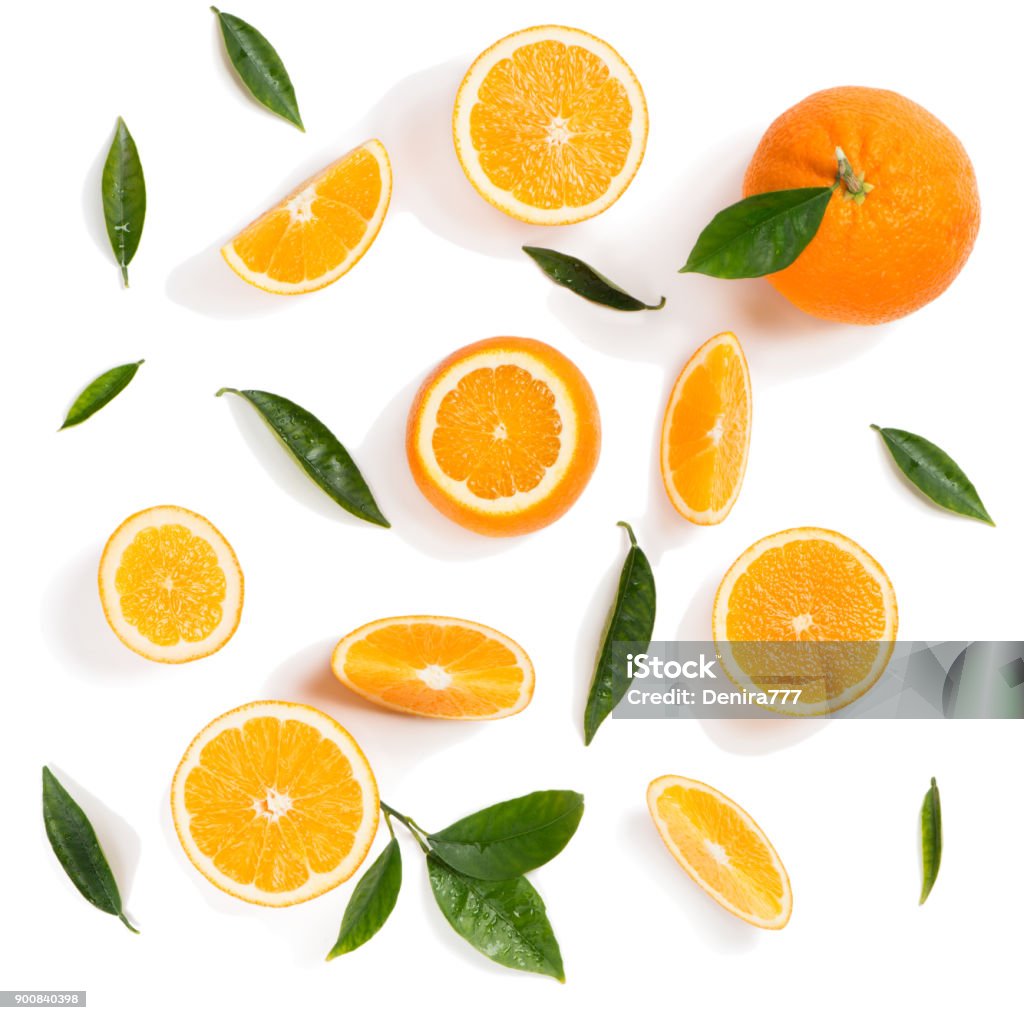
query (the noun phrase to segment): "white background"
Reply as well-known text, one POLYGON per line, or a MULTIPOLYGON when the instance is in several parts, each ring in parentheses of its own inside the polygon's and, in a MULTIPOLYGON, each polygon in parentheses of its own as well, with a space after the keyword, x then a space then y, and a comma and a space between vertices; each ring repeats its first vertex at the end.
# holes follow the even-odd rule
POLYGON ((609 722, 587 750, 578 724, 598 638, 626 547, 617 519, 631 520, 658 573, 658 638, 707 637, 713 592, 726 567, 751 541, 781 528, 813 523, 847 532, 881 561, 897 588, 902 638, 1020 638, 1024 541, 1019 455, 1020 35, 1002 4, 561 2, 397 4, 238 0, 227 5, 270 37, 293 76, 307 135, 255 107, 232 78, 206 3, 22 3, 5 13, 5 470, 3 797, 0 988, 87 988, 92 1016, 452 1015, 535 1016, 624 1008, 689 1015, 849 1016, 931 1006, 1004 1016, 1003 996, 1019 995, 1020 728, 1013 723, 807 722, 609 722), (562 946, 568 984, 497 968, 460 941, 434 909, 414 844, 405 841, 406 885, 388 927, 357 954, 325 965, 351 886, 280 912, 235 902, 206 883, 184 858, 169 821, 168 782, 190 738, 218 712, 264 696, 306 701, 333 713, 365 747, 387 800, 433 828, 495 800, 550 786, 584 790, 588 807, 577 838, 536 877, 562 946), (890 87, 924 104, 957 132, 976 164, 984 212, 976 253, 948 293, 907 320, 875 329, 826 325, 790 308, 765 281, 729 282, 676 275, 701 225, 738 195, 743 170, 763 129, 784 109, 813 91, 840 83, 890 87), (652 127, 645 161, 629 192, 604 216, 572 228, 528 228, 485 205, 462 177, 451 148, 449 116, 459 78, 476 54, 504 33, 545 21, 577 24, 611 41, 645 87, 652 127), (403 457, 403 420, 418 380, 455 347, 500 333, 541 337, 573 358, 594 385, 605 429, 601 464, 578 506, 548 530, 515 541, 475 537, 440 517, 415 490, 403 457), (232 541, 247 577, 241 629, 217 656, 178 668, 147 663, 120 646, 102 620, 94 574, 104 539, 132 511, 167 501, 206 514, 232 541), (329 653, 339 636, 376 617, 407 613, 466 615, 506 631, 526 646, 539 672, 533 705, 511 721, 462 725, 386 714, 346 694, 329 674, 329 653), (222 242, 309 173, 371 135, 384 140, 395 166, 393 205, 375 246, 350 275, 321 293, 291 299, 265 295, 237 281, 216 253, 222 242), (656 471, 656 435, 669 385, 694 347, 721 329, 736 330, 749 356, 756 400, 751 460, 741 499, 723 526, 698 530, 673 514, 656 471), (669 771, 711 782, 760 820, 788 866, 796 896, 793 920, 781 934, 753 930, 715 906, 668 857, 645 812, 647 781, 669 771), (395 528, 380 531, 345 516, 297 470, 249 408, 212 394, 223 385, 273 389, 314 410, 352 450, 395 528), (93 816, 141 937, 85 904, 59 869, 41 829, 39 768, 49 762, 93 816), (917 430, 942 445, 967 468, 998 524, 996 530, 931 509, 898 478, 869 422, 917 430), (124 292, 101 226, 98 177, 117 114, 124 115, 142 154, 150 200, 143 239, 124 292), (617 315, 551 287, 518 250, 529 242, 578 253, 640 296, 670 299, 661 313, 617 315), (940 781, 947 833, 942 872, 929 903, 918 908, 917 812, 931 774, 940 781), (126 393, 81 428, 55 433, 73 396, 102 369, 145 356, 146 363, 126 393))

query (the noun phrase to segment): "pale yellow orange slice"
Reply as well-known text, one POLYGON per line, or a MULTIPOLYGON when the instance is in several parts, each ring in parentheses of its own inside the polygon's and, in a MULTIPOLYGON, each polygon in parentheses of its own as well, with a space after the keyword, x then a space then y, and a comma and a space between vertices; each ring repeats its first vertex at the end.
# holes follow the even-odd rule
POLYGON ((660 450, 661 472, 666 491, 673 506, 684 518, 696 524, 713 525, 724 520, 737 500, 746 468, 751 432, 751 385, 746 359, 736 335, 726 332, 713 337, 701 346, 688 361, 674 384, 663 420, 660 450))
POLYGON ((712 633, 724 668, 732 680, 753 693, 770 689, 800 690, 798 700, 777 701, 772 707, 785 714, 818 715, 840 710, 868 691, 884 672, 894 646, 899 620, 894 588, 880 564, 858 544, 840 533, 821 528, 801 527, 769 535, 748 548, 728 570, 719 587, 713 607, 712 633))
POLYGON ((392 189, 391 165, 383 143, 372 139, 357 147, 306 181, 244 229, 221 249, 229 266, 246 282, 269 292, 286 295, 302 294, 323 288, 351 270, 375 241, 387 211, 392 189))
POLYGON ((646 103, 640 84, 626 62, 604 41, 579 29, 546 24, 518 31, 496 42, 473 62, 457 93, 453 119, 454 142, 459 160, 472 185, 491 204, 518 219, 537 224, 565 224, 581 221, 604 211, 622 195, 639 168, 646 144, 648 123, 646 103))
POLYGON ((278 701, 261 701, 244 705, 214 719, 193 739, 175 773, 170 793, 174 824, 185 853, 200 873, 218 888, 241 899, 266 906, 288 906, 325 893, 350 877, 363 861, 373 841, 380 813, 376 782, 364 754, 349 733, 329 716, 309 706, 278 701))
POLYGON ((119 526, 107 542, 99 567, 99 593, 106 618, 117 637, 130 649, 147 658, 164 663, 182 663, 207 656, 219 650, 235 632, 242 612, 244 579, 231 545, 206 518, 178 506, 156 506, 132 515, 119 526))
POLYGON ((706 784, 679 776, 667 775, 654 780, 648 788, 647 799, 650 813, 665 845, 686 873, 715 901, 741 919, 760 928, 779 929, 788 924, 792 911, 792 892, 787 872, 774 848, 753 818, 730 798, 706 784))

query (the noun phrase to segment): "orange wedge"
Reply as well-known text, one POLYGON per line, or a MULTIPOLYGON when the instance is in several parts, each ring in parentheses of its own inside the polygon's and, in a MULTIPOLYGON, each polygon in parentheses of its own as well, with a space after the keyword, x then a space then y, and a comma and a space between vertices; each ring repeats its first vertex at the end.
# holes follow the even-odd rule
POLYGON ((854 541, 836 532, 819 528, 801 527, 769 535, 748 548, 728 570, 719 587, 713 607, 712 631, 725 671, 735 683, 753 692, 788 686, 800 690, 799 699, 771 706, 786 714, 817 715, 839 710, 867 692, 883 673, 893 650, 898 624, 896 597, 890 580, 879 563, 854 541))
POLYGON ((156 506, 127 518, 108 540, 99 565, 99 592, 106 619, 117 636, 127 647, 146 658, 163 663, 181 663, 208 656, 221 648, 233 635, 240 620, 243 601, 243 576, 231 546, 207 519, 178 506, 156 506))
POLYGON ((568 224, 591 218, 611 206, 627 188, 642 162, 648 130, 647 108, 641 86, 627 64, 609 44, 579 29, 547 25, 518 31, 498 41, 475 60, 458 90, 453 117, 454 146, 465 174, 484 199, 515 218, 534 224, 568 224))
POLYGON ((323 288, 349 271, 372 245, 382 225, 391 196, 392 182, 390 162, 383 144, 371 139, 314 175, 244 229, 220 251, 230 267, 246 282, 269 292, 286 295, 301 294, 323 288))
POLYGON ((341 639, 332 656, 332 669, 337 679, 357 694, 384 707, 409 714, 447 719, 488 720, 503 718, 521 712, 531 701, 534 687, 534 670, 525 650, 505 635, 484 625, 460 619, 436 616, 408 616, 384 619, 369 623, 341 639))
POLYGON ((683 869, 713 899, 742 920, 761 928, 780 929, 786 925, 792 913, 792 891, 787 873, 777 853, 757 823, 738 805, 716 789, 695 780, 667 774, 655 780, 649 786, 647 795, 648 807, 662 840, 683 869))
POLYGON ((363 861, 373 841, 380 816, 376 781, 365 757, 349 733, 327 714, 306 705, 275 701, 262 701, 243 705, 215 719, 193 739, 175 773, 171 789, 172 814, 178 837, 191 863, 217 888, 241 899, 266 906, 288 906, 325 893, 350 877, 363 861))
POLYGON ((738 340, 732 332, 715 335, 700 347, 688 361, 673 386, 663 420, 660 450, 661 472, 667 494, 674 508, 687 520, 700 525, 718 524, 726 518, 739 495, 747 463, 751 428, 751 387, 747 362, 738 340))
POLYGON ((469 345, 453 353, 423 382, 410 410, 407 429, 407 455, 415 481, 428 500, 442 513, 468 529, 494 536, 517 535, 544 527, 563 515, 582 493, 596 466, 600 448, 600 419, 593 391, 575 364, 551 346, 532 339, 499 337, 469 345))

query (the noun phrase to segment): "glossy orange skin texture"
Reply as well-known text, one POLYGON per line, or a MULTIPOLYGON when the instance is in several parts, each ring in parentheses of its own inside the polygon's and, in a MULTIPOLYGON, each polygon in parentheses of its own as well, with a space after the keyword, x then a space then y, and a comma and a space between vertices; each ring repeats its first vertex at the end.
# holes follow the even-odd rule
POLYGON ((874 187, 860 204, 846 197, 843 184, 833 196, 815 238, 792 265, 768 278, 778 291, 803 311, 822 319, 859 324, 878 324, 906 316, 939 296, 959 274, 973 247, 980 223, 980 203, 974 169, 960 141, 930 112, 895 92, 862 87, 838 87, 815 93, 782 114, 765 132, 745 174, 743 196, 792 188, 833 185, 837 173, 836 146, 843 149, 855 173, 874 187))
POLYGON ((601 430, 598 406, 591 387, 575 363, 553 347, 535 339, 515 337, 494 337, 473 343, 455 351, 440 363, 422 383, 413 401, 407 421, 406 442, 407 457, 414 480, 428 501, 445 516, 469 530, 493 537, 515 536, 538 530, 552 523, 566 513, 581 495, 596 467, 600 452, 601 430), (559 377, 568 391, 577 415, 577 448, 565 476, 542 500, 515 514, 496 515, 484 514, 455 501, 435 484, 424 467, 416 447, 416 436, 423 405, 435 382, 453 365, 478 352, 503 349, 525 351, 544 363, 559 377))

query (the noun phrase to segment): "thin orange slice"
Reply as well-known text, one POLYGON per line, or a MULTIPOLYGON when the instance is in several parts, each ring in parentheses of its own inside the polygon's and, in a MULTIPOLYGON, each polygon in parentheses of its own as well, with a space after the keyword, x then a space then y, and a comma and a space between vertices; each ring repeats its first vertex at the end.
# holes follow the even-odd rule
POLYGON ((290 295, 322 289, 349 271, 372 245, 382 225, 391 196, 392 180, 390 161, 382 142, 371 140, 353 150, 298 186, 295 190, 245 228, 221 250, 229 266, 246 282, 272 293, 290 295))
POLYGON ((769 535, 748 548, 726 572, 714 601, 712 631, 723 666, 732 680, 752 693, 787 686, 801 691, 797 701, 776 702, 774 709, 787 714, 816 715, 836 711, 865 694, 884 672, 893 650, 898 624, 897 600, 890 580, 879 563, 854 541, 836 532, 819 528, 801 527, 769 535))
POLYGON ((516 642, 492 628, 462 619, 434 616, 408 616, 383 619, 368 624, 342 638, 332 655, 332 668, 337 679, 357 694, 384 707, 411 714, 445 719, 488 720, 503 718, 521 712, 531 701, 534 687, 534 671, 528 655, 516 642))
POLYGON ((687 520, 700 525, 718 524, 726 518, 739 495, 747 463, 751 428, 751 387, 747 362, 738 340, 732 332, 715 335, 700 347, 688 361, 673 386, 663 420, 660 453, 661 473, 668 496, 674 508, 687 520))
POLYGON ((788 924, 792 911, 792 891, 787 873, 776 851, 756 822, 736 803, 716 789, 695 780, 667 774, 654 780, 648 788, 647 798, 649 810, 663 842, 686 873, 713 899, 739 918, 760 928, 779 929, 788 924))
POLYGON ((490 536, 516 535, 544 527, 563 515, 582 493, 596 466, 600 448, 600 419, 593 391, 575 364, 551 346, 532 339, 500 337, 474 343, 453 353, 424 381, 411 407, 407 429, 407 456, 417 486, 437 509, 464 527, 490 536))
POLYGON ((106 544, 99 566, 99 592, 106 619, 117 636, 128 648, 151 660, 167 663, 182 663, 214 654, 232 637, 240 621, 244 589, 243 576, 231 546, 206 518, 178 506, 156 506, 130 516, 117 528, 106 544))
POLYGON ((643 158, 648 128, 647 109, 642 89, 631 69, 611 46, 587 32, 562 26, 546 25, 518 31, 496 42, 473 62, 458 91, 452 122, 457 156, 470 182, 488 202, 517 219, 536 224, 567 224, 585 220, 605 210, 620 197, 634 177, 643 158))
POLYGON ((309 706, 278 701, 261 701, 243 705, 213 720, 192 741, 175 773, 171 789, 171 807, 177 835, 190 862, 216 887, 238 898, 266 906, 288 906, 321 895, 348 879, 360 866, 372 843, 380 816, 376 782, 366 758, 350 734, 331 717, 309 706))

